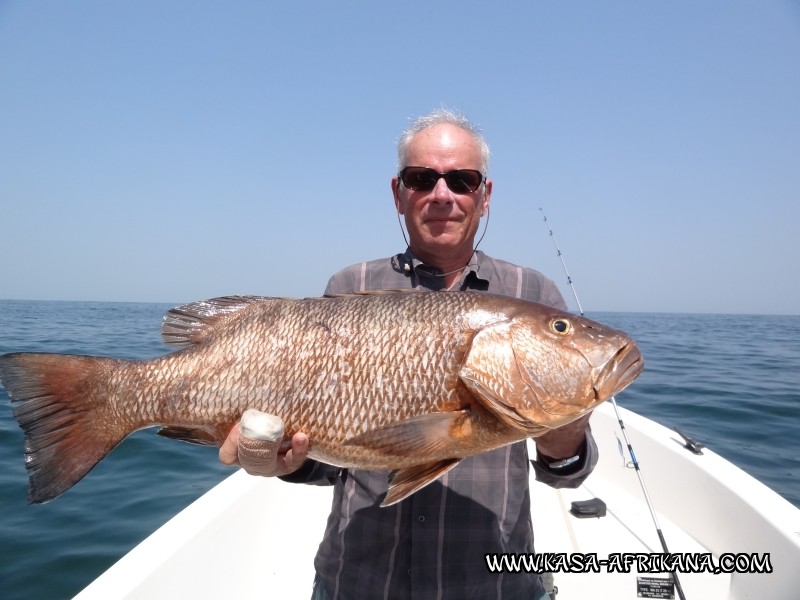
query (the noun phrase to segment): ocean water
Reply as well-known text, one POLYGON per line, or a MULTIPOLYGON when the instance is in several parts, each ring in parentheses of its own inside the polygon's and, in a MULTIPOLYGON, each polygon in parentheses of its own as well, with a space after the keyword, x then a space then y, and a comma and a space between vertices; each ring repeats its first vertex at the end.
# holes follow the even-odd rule
MULTIPOLYGON (((670 427, 675 426, 724 456, 800 507, 800 316, 706 315, 623 313, 596 313, 588 316, 628 331, 638 342, 647 362, 643 375, 617 398, 618 403, 670 427)), ((70 598, 164 522, 233 471, 217 463, 217 451, 157 437, 151 429, 129 437, 76 486, 61 497, 44 505, 30 506, 26 504, 27 480, 22 458, 23 436, 14 419, 6 394, 0 390, 0 595, 4 599, 70 598)), ((127 358, 150 358, 167 352, 159 337, 160 321, 169 304, 0 301, 0 352, 29 351, 93 354, 127 358)))

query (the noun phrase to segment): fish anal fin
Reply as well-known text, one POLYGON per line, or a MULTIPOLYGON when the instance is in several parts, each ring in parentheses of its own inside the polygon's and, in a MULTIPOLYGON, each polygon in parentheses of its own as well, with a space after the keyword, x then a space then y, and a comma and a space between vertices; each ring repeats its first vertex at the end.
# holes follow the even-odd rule
POLYGON ((456 440, 454 433, 460 430, 469 413, 466 409, 452 412, 429 413, 375 428, 346 440, 342 443, 347 446, 359 446, 385 455, 424 456, 446 453, 448 448, 454 447, 456 440))
POLYGON ((440 477, 459 463, 462 458, 454 458, 430 463, 422 464, 394 471, 390 476, 388 491, 386 496, 380 506, 385 507, 397 503, 440 477))
POLYGON ((166 345, 179 347, 198 344, 206 340, 217 327, 231 316, 254 304, 262 303, 273 299, 259 296, 226 296, 182 305, 171 309, 165 314, 161 328, 162 339, 166 345))
POLYGON ((219 446, 221 442, 218 435, 203 428, 197 428, 178 426, 163 426, 156 434, 166 438, 173 439, 204 446, 219 446))

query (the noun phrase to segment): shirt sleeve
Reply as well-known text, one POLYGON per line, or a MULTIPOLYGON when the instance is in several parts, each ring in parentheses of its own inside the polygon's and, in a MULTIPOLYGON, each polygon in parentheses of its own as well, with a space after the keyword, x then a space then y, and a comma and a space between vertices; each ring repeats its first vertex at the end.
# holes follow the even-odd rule
POLYGON ((323 486, 330 485, 334 485, 340 473, 341 469, 337 467, 311 459, 308 459, 299 469, 287 475, 278 477, 284 481, 292 483, 300 483, 323 486))
POLYGON ((541 284, 540 299, 537 301, 543 304, 564 310, 567 310, 567 305, 562 295, 554 282, 545 277, 541 284))
POLYGON ((563 488, 578 488, 594 469, 599 457, 599 452, 589 426, 587 427, 585 444, 577 464, 571 468, 560 470, 552 469, 537 456, 536 460, 531 462, 536 475, 536 480, 556 489, 563 488))
POLYGON ((336 273, 329 279, 324 292, 325 295, 342 294, 346 294, 353 293, 357 288, 356 275, 354 271, 354 267, 349 267, 336 273))

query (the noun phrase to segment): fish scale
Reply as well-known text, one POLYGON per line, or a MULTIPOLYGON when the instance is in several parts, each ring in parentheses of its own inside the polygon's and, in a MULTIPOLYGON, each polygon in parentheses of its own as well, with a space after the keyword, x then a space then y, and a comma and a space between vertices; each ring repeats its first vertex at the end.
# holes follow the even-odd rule
POLYGON ((342 467, 395 470, 384 505, 396 502, 453 467, 460 459, 542 433, 570 422, 629 384, 641 370, 642 360, 634 342, 621 332, 553 308, 516 299, 475 292, 384 292, 322 298, 292 299, 229 296, 176 307, 166 314, 161 333, 167 343, 181 350, 147 361, 127 361, 97 357, 19 353, 0 356, 0 380, 9 393, 15 414, 26 434, 30 502, 44 502, 68 490, 132 431, 161 425, 160 435, 197 443, 220 445, 246 408, 258 408, 284 420, 286 440, 299 430, 309 435, 309 457, 342 467))

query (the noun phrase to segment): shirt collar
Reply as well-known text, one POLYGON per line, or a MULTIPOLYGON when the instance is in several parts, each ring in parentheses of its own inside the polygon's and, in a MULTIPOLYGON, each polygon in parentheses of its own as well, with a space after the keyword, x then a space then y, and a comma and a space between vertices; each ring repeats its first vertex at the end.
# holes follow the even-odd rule
MULTIPOLYGON (((472 272, 477 279, 490 282, 492 278, 486 255, 481 250, 476 250, 473 254, 463 273, 463 280, 472 272)), ((408 273, 415 272, 418 267, 423 267, 423 271, 427 269, 434 273, 441 273, 440 269, 428 265, 415 256, 409 246, 404 253, 399 254, 394 257, 395 267, 399 270, 408 273)))

